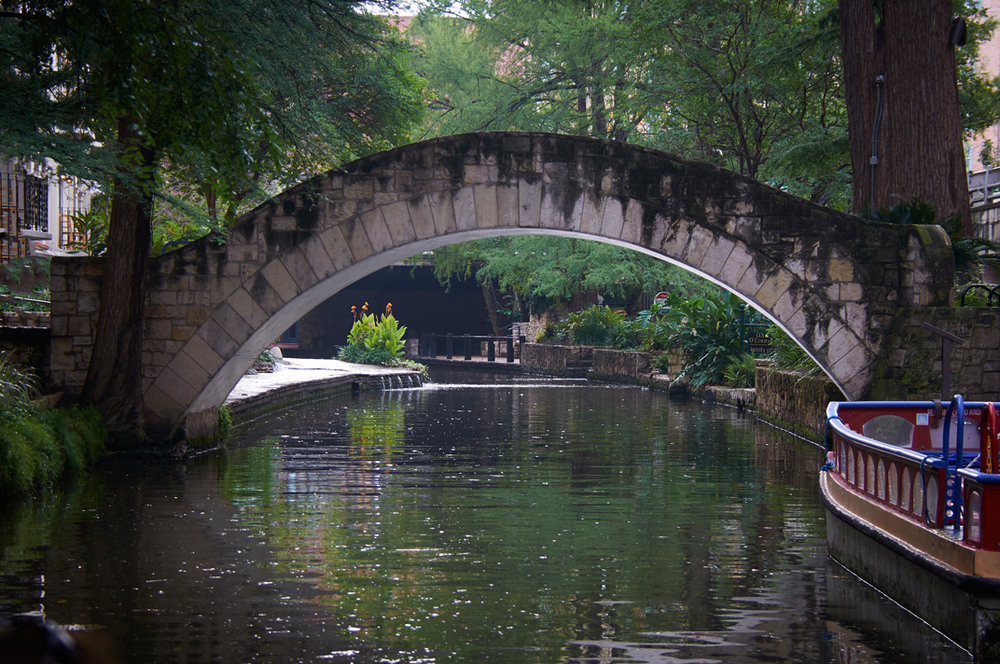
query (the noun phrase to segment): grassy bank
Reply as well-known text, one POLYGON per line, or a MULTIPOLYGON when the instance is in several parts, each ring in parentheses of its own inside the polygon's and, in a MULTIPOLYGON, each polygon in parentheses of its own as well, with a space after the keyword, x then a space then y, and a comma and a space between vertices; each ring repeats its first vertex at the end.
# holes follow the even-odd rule
POLYGON ((107 433, 96 410, 92 408, 80 409, 44 408, 37 399, 39 395, 38 382, 34 376, 12 362, 8 353, 0 353, 0 495, 5 497, 30 494, 64 480, 81 474, 103 454, 107 433))
POLYGON ((42 409, 16 416, 9 412, 0 412, 0 495, 7 496, 26 495, 80 475, 104 453, 106 433, 96 409, 42 409))

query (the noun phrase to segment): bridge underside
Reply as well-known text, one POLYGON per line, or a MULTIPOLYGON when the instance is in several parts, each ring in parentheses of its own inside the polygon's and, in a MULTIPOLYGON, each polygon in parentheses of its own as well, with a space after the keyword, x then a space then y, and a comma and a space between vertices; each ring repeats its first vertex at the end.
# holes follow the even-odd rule
MULTIPOLYGON (((182 426, 189 437, 215 430, 218 407, 262 350, 303 315, 340 289, 393 262, 452 243, 497 235, 549 233, 615 243, 679 264, 737 293, 796 339, 851 399, 867 396, 895 314, 902 307, 947 305, 951 284, 951 250, 941 228, 874 224, 811 204, 732 173, 663 153, 612 142, 547 134, 485 133, 437 139, 374 155, 301 184, 249 213, 221 244, 207 238, 152 261, 149 278, 145 350, 145 399, 149 431, 163 436, 182 426)), ((87 339, 68 330, 97 310, 92 298, 70 303, 57 313, 57 286, 86 289, 88 269, 96 282, 98 268, 67 269, 64 285, 53 279, 53 377, 70 387, 86 370, 87 339)))

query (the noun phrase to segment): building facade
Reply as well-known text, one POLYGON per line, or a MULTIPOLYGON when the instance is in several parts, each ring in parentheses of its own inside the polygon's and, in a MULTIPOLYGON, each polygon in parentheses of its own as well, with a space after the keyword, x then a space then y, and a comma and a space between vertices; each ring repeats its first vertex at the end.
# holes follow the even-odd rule
MULTIPOLYGON (((988 128, 983 132, 970 137, 966 142, 966 156, 968 170, 973 173, 985 171, 991 159, 983 160, 983 151, 988 145, 992 147, 992 162, 1000 161, 1000 124, 988 128)), ((990 39, 980 46, 977 70, 992 78, 1000 75, 1000 30, 995 30, 990 39)), ((980 0, 981 6, 991 19, 1000 20, 1000 0, 980 0)))
POLYGON ((0 158, 0 264, 41 253, 66 253, 79 249, 85 239, 74 224, 74 217, 88 210, 95 191, 91 186, 75 177, 55 175, 53 169, 35 164, 0 158))

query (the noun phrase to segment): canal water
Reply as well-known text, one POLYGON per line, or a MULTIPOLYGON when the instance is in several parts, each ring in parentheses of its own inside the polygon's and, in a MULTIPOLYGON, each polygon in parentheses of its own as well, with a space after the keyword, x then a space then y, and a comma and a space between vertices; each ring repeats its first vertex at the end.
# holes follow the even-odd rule
POLYGON ((455 662, 502 663, 596 662, 963 662, 967 654, 859 581, 827 557, 824 512, 817 493, 820 449, 727 407, 677 400, 644 389, 529 380, 486 385, 439 385, 320 402, 272 416, 240 431, 227 452, 175 465, 108 464, 68 491, 4 510, 0 518, 0 624, 26 612, 79 629, 104 629, 129 663, 455 662))

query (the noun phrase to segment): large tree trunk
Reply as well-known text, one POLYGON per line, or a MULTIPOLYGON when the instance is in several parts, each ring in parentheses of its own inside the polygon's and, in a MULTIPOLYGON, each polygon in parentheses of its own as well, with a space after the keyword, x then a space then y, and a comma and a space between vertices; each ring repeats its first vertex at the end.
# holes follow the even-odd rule
POLYGON ((480 283, 484 299, 494 336, 500 336, 499 314, 497 310, 496 299, 492 279, 489 279, 480 283))
POLYGON ((128 120, 120 120, 118 128, 118 139, 130 163, 129 172, 139 174, 140 181, 136 182, 123 175, 114 182, 98 320, 92 355, 83 390, 83 398, 98 407, 111 434, 112 443, 127 444, 143 433, 142 346, 147 262, 150 250, 152 201, 151 187, 155 156, 154 150, 142 146, 142 141, 128 120))
POLYGON ((884 0, 882 16, 877 16, 871 0, 840 0, 841 37, 853 176, 853 200, 855 213, 890 206, 916 198, 935 207, 939 218, 954 212, 962 213, 965 224, 971 224, 967 180, 958 103, 954 49, 951 39, 952 13, 950 0, 884 0))

